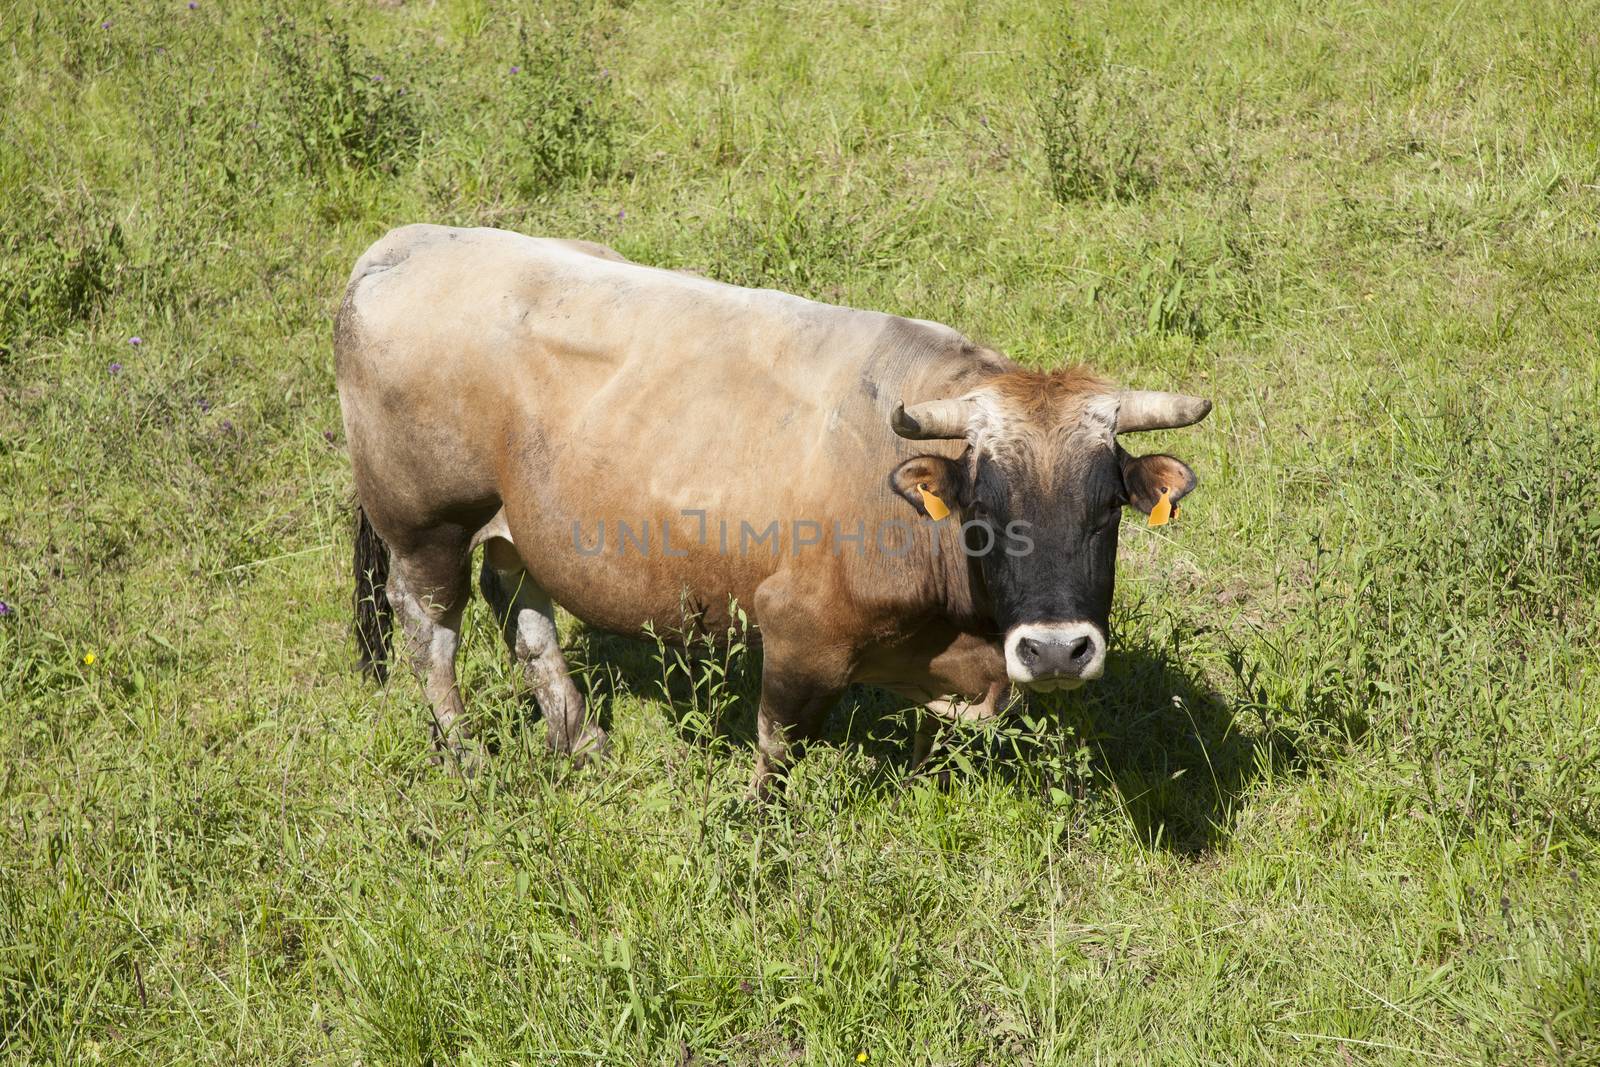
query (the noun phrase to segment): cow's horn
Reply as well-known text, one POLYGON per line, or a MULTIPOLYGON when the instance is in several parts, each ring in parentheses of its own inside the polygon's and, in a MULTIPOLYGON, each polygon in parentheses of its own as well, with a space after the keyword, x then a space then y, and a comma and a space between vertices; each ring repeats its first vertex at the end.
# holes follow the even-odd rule
POLYGON ((891 424, 895 434, 908 439, 958 439, 966 436, 971 422, 978 409, 974 401, 967 399, 939 399, 916 404, 907 409, 903 403, 897 404, 892 416, 891 424))
POLYGON ((1125 391, 1118 394, 1119 406, 1116 428, 1117 433, 1135 432, 1188 426, 1204 419, 1212 409, 1212 403, 1205 399, 1181 394, 1151 391, 1125 391))

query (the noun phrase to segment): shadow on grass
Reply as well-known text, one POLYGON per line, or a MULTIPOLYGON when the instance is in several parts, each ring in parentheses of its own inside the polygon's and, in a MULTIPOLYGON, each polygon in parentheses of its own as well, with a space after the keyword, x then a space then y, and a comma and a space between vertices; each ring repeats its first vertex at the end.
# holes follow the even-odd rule
MULTIPOLYGON (((992 729, 959 728, 950 732, 929 766, 940 773, 988 775, 1018 790, 1091 812, 1118 812, 1147 846, 1181 854, 1202 854, 1225 836, 1252 785, 1264 777, 1293 773, 1302 763, 1290 738, 1198 681, 1180 654, 1121 634, 1113 643, 1104 680, 1070 694, 1033 695, 992 729)), ((661 650, 652 643, 594 631, 582 631, 569 656, 580 685, 608 728, 618 699, 656 700, 666 707, 669 724, 685 744, 700 745, 714 735, 731 746, 733 759, 746 758, 754 746, 760 674, 760 649, 752 649, 729 665, 715 709, 701 687, 691 686, 688 672, 672 672, 664 682, 661 650)), ((911 758, 913 716, 904 700, 878 689, 856 685, 835 705, 814 745, 857 746, 877 761, 877 771, 862 785, 875 793, 904 788, 911 758)))
POLYGON ((1083 773, 1069 779, 1079 799, 1098 788, 1104 801, 1119 810, 1145 845, 1183 854, 1203 853, 1225 837, 1253 783, 1299 764, 1288 738, 1258 722, 1247 722, 1237 706, 1196 679, 1163 649, 1127 644, 1110 654, 1104 682, 1073 695, 1052 697, 1060 733, 1083 751, 1083 773))
MULTIPOLYGON (((1291 772, 1302 764, 1290 739, 1196 679, 1182 660, 1159 647, 1114 638, 1104 679, 1069 694, 1031 694, 991 728, 952 730, 929 764, 930 772, 988 776, 1046 801, 1074 807, 1086 820, 1104 812, 1122 817, 1145 846, 1185 855, 1203 854, 1225 837, 1254 782, 1291 772)), ((855 715, 827 739, 864 742, 871 751, 885 740, 870 733, 873 723, 904 708, 904 703, 881 691, 864 690, 844 700, 841 712, 855 715)), ((900 730, 898 760, 880 752, 880 788, 898 788, 909 762, 910 732, 900 730)))

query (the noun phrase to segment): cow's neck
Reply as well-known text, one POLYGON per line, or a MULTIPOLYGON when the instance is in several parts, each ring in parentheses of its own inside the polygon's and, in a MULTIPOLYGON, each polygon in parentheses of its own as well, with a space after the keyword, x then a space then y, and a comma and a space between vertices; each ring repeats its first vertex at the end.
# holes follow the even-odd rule
MULTIPOLYGON (((987 379, 1017 369, 1014 363, 999 353, 975 345, 952 331, 922 323, 901 323, 885 335, 890 342, 877 350, 866 374, 876 379, 872 392, 878 408, 875 417, 887 422, 895 401, 909 404, 937 398, 960 396, 980 386, 987 379)), ((939 526, 939 543, 936 551, 923 523, 915 542, 917 559, 905 561, 927 577, 922 593, 932 601, 926 606, 967 632, 991 635, 997 631, 992 604, 978 564, 962 550, 959 528, 962 517, 959 509, 939 526)), ((901 460, 919 452, 959 460, 967 448, 961 440, 902 441, 885 436, 889 448, 876 463, 885 473, 901 460)), ((905 518, 905 504, 889 492, 884 503, 895 514, 905 518)))
POLYGON ((930 551, 928 564, 934 576, 933 586, 937 609, 962 629, 971 632, 990 633, 997 629, 992 603, 977 562, 962 551, 959 522, 962 516, 957 512, 944 522, 937 555, 930 551))

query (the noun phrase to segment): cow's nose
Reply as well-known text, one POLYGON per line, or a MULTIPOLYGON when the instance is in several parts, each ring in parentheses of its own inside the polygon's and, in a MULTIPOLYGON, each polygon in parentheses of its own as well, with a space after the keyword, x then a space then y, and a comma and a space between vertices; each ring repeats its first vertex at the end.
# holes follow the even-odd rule
POLYGON ((1075 683, 1100 677, 1104 670, 1105 640, 1098 626, 1085 622, 1028 624, 1014 628, 1007 642, 1008 671, 1013 681, 1046 689, 1065 683, 1075 683))
POLYGON ((1030 637, 1019 640, 1017 647, 1018 658, 1037 678, 1056 676, 1080 677, 1095 657, 1096 645, 1092 635, 1083 634, 1061 640, 1052 640, 1030 637))

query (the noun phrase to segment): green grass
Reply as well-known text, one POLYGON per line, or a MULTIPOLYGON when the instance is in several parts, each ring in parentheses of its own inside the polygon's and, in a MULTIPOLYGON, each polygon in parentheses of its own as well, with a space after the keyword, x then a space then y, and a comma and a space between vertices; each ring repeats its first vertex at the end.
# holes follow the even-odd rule
POLYGON ((542 12, 486 1, 270 7, 252 3, 22 3, 0 12, 0 601, 0 984, 0 1056, 24 1063, 821 1063, 1297 1062, 1600 1063, 1600 447, 1596 299, 1600 287, 1600 7, 1590 0, 1459 0, 1407 3, 993 3, 554 6, 542 12), (700 698, 663 702, 655 651, 570 627, 568 642, 614 726, 616 763, 581 773, 548 756, 480 604, 462 663, 470 705, 495 758, 467 785, 429 765, 420 693, 407 677, 374 691, 351 671, 345 461, 332 379, 329 324, 351 262, 391 224, 423 220, 595 238, 636 259, 949 323, 1037 367, 1086 360, 1128 385, 1200 391, 1218 404, 1203 426, 1140 442, 1185 456, 1203 479, 1176 528, 1125 527, 1108 680, 1005 730, 968 732, 948 758, 950 785, 903 784, 909 712, 869 692, 847 699, 795 777, 792 804, 763 822, 738 805, 750 770, 751 663, 700 667, 700 698))

